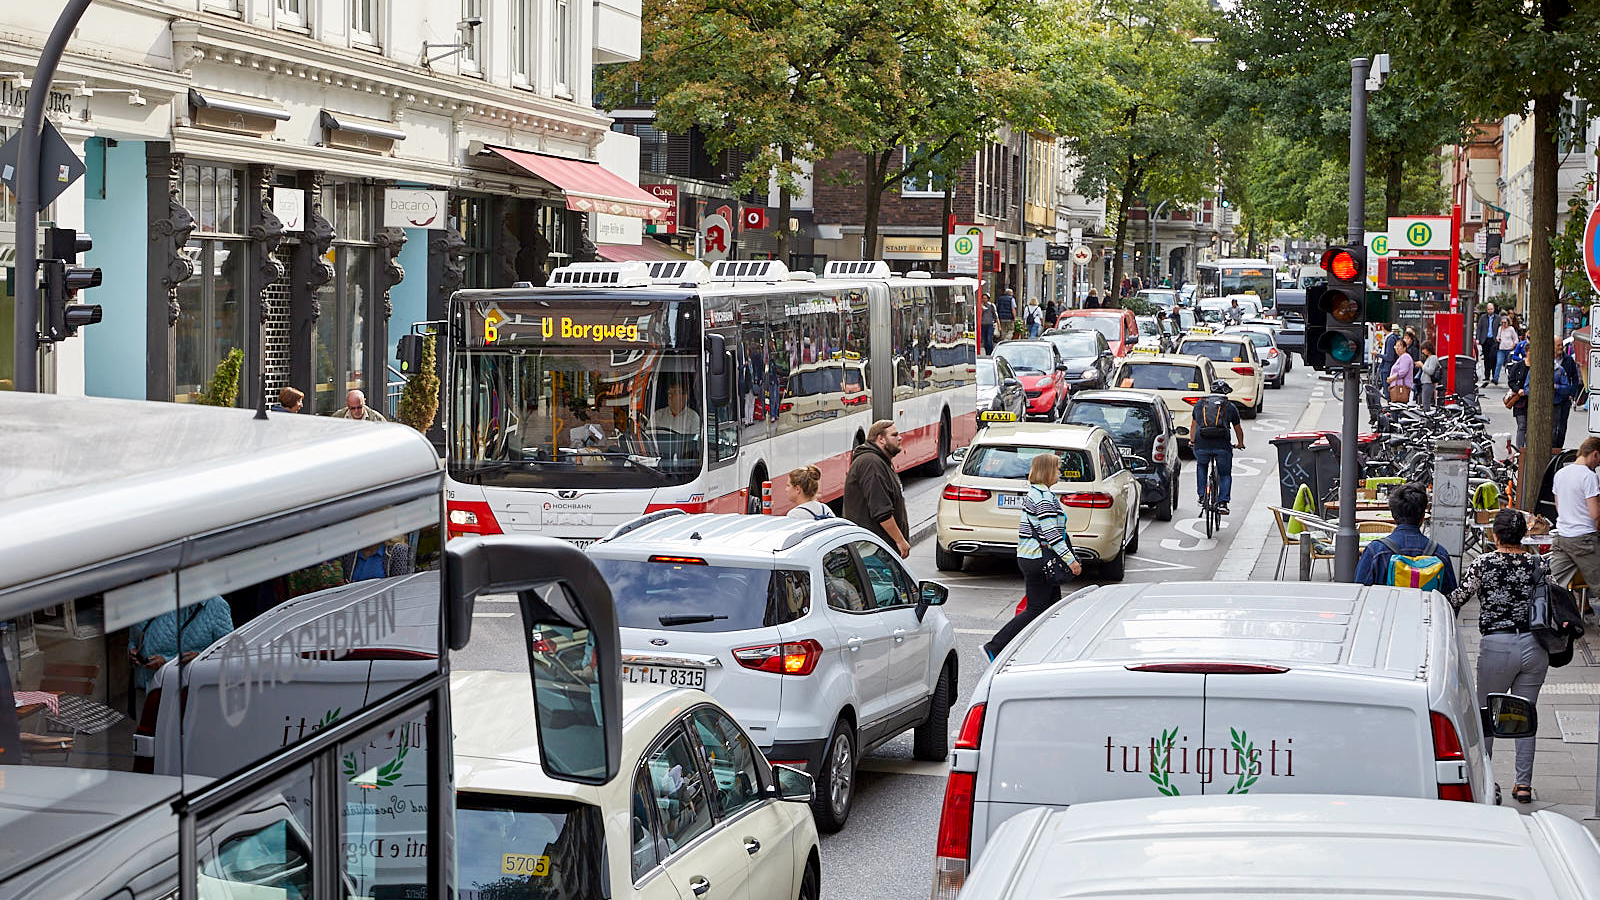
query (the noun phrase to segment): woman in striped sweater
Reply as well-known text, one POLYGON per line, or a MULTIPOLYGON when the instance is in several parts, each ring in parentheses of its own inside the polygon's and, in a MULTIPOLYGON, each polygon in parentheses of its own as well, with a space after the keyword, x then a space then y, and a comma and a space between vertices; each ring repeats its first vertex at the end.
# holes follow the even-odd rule
POLYGON ((994 659, 1017 633, 1061 598, 1060 586, 1050 582, 1044 573, 1046 552, 1068 562, 1073 575, 1081 574, 1082 566, 1076 559, 1066 531, 1066 517, 1057 497, 1050 489, 1060 478, 1061 458, 1051 453, 1042 453, 1032 459, 1029 474, 1029 490, 1023 501, 1016 560, 1023 573, 1027 600, 1026 609, 1004 625, 983 647, 990 660, 994 659))

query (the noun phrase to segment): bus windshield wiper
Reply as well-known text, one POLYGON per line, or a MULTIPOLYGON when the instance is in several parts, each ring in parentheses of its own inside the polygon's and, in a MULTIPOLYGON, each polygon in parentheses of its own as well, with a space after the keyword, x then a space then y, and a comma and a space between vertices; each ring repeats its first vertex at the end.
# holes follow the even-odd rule
POLYGON ((728 615, 706 614, 671 614, 658 617, 659 624, 665 627, 684 625, 699 624, 728 619, 728 615))

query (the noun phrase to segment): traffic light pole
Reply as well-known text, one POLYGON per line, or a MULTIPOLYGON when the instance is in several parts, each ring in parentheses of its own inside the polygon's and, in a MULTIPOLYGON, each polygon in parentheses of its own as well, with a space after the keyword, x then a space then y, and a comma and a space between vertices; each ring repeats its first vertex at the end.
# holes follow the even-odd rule
POLYGON ((37 392, 41 317, 38 284, 38 230, 41 142, 45 103, 59 62, 72 35, 91 0, 68 0, 44 46, 34 73, 21 125, 14 187, 17 198, 17 218, 15 243, 14 374, 15 391, 37 392))
MULTIPOLYGON (((1358 453, 1361 377, 1365 353, 1345 368, 1339 490, 1339 521, 1335 549, 1336 581, 1353 583, 1359 550, 1359 537, 1356 524, 1356 489, 1359 478, 1358 453)), ((1371 62, 1367 58, 1351 59, 1351 102, 1349 200, 1347 220, 1347 241, 1351 246, 1365 246, 1364 221, 1366 138, 1366 84, 1371 62)))

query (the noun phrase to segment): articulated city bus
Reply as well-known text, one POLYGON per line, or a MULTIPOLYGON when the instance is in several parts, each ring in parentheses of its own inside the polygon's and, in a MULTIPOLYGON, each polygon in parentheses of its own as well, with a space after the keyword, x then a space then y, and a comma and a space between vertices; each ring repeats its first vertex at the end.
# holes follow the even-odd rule
POLYGON ((0 392, 0 735, 0 898, 70 897, 91 900, 256 900, 260 898, 439 898, 456 896, 452 861, 454 806, 447 656, 527 673, 531 690, 497 700, 534 704, 540 746, 566 749, 541 761, 551 777, 601 784, 615 774, 620 752, 620 664, 610 593, 589 561, 571 544, 546 538, 505 536, 442 543, 442 470, 434 448, 411 427, 184 405, 0 392), (583 648, 595 663, 582 671, 543 662, 552 643, 583 648), (501 598, 478 644, 468 649, 478 595, 501 598))
MULTIPOLYGON (((965 445, 975 432, 975 281, 892 276, 882 261, 830 263, 823 279, 768 261, 586 264, 558 268, 547 287, 459 291, 449 302, 447 494, 451 535, 535 532, 586 544, 626 521, 653 510, 760 512, 762 484, 807 463, 822 469, 820 499, 840 498, 851 452, 875 420, 893 419, 904 440, 895 467, 940 472, 951 448, 965 445)), ((789 508, 780 488, 773 492, 774 513, 789 508)))
POLYGON ((1198 281, 1197 298, 1224 297, 1233 294, 1253 293, 1261 298, 1263 307, 1270 309, 1275 305, 1276 270, 1273 264, 1263 259, 1228 258, 1197 263, 1197 277, 1198 281))

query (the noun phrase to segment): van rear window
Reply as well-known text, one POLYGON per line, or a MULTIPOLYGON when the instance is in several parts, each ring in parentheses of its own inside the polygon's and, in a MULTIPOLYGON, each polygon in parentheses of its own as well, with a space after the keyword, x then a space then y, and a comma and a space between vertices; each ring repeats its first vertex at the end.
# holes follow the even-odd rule
POLYGON ((592 558, 612 592, 620 626, 653 630, 668 628, 679 631, 709 633, 768 627, 796 620, 809 608, 809 574, 804 572, 686 563, 592 558))
POLYGON ((600 809, 586 804, 551 799, 521 798, 474 792, 457 793, 456 834, 457 871, 460 900, 583 900, 604 895, 606 850, 600 809))

